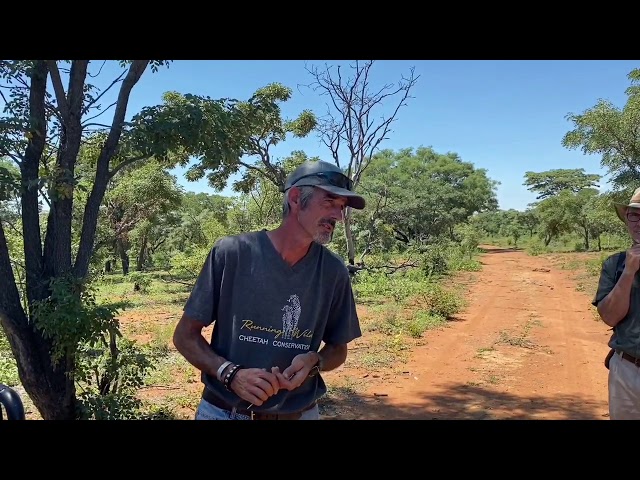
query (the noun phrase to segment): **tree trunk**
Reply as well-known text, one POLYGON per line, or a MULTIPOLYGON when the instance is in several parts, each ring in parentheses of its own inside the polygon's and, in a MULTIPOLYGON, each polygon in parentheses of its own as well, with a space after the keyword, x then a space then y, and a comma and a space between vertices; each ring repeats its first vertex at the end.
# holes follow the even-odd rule
POLYGON ((123 241, 119 238, 117 241, 117 249, 121 260, 122 266, 123 275, 128 275, 129 271, 129 257, 123 241))
POLYGON ((116 150, 121 136, 130 94, 133 87, 138 81, 149 63, 149 60, 134 60, 121 86, 110 132, 101 150, 97 163, 94 185, 88 199, 83 216, 83 220, 79 247, 76 256, 74 271, 79 278, 84 278, 87 274, 91 255, 93 250, 99 211, 111 173, 109 171, 109 163, 116 150))
MULTIPOLYGON (((22 183, 21 203, 26 277, 26 302, 29 311, 24 310, 12 270, 4 231, 0 223, 0 323, 6 334, 17 365, 20 381, 43 418, 47 420, 71 420, 77 417, 74 379, 75 361, 73 348, 66 352, 59 364, 54 365, 51 358, 52 342, 35 329, 32 314, 32 305, 48 297, 50 280, 60 278, 71 270, 71 216, 75 183, 74 170, 82 135, 82 121, 88 60, 73 60, 69 72, 69 87, 66 95, 55 60, 36 60, 30 74, 28 125, 28 144, 20 166, 22 183), (57 110, 61 123, 55 178, 50 192, 52 201, 43 248, 41 240, 38 206, 38 174, 47 132, 45 109, 46 88, 49 72, 55 92, 57 110)), ((86 276, 93 248, 99 208, 109 179, 109 162, 116 150, 121 134, 130 92, 148 65, 149 60, 134 60, 121 87, 111 130, 100 154, 93 188, 86 206, 74 272, 78 279, 86 276)))
POLYGON ((137 258, 136 271, 143 271, 145 263, 147 256, 147 237, 146 233, 142 236, 140 249, 137 258))
POLYGON ((584 229, 584 235, 585 251, 589 251, 590 246, 589 243, 589 233, 587 228, 585 226, 584 229))
POLYGON ((597 237, 598 249, 598 251, 601 251, 602 249, 601 241, 601 237, 599 234, 597 237))
MULTIPOLYGON (((52 363, 50 353, 52 346, 50 341, 42 337, 39 331, 34 329, 23 309, 11 266, 4 231, 0 223, 0 278, 2 279, 0 291, 0 322, 5 332, 18 368, 19 379, 41 416, 47 420, 71 420, 75 418, 75 393, 72 376, 66 376, 65 371, 74 362, 65 360, 57 369, 52 363)), ((45 285, 45 278, 32 278, 32 280, 45 285)))
POLYGON ((344 229, 346 241, 348 261, 350 265, 355 265, 355 250, 352 232, 351 231, 351 213, 350 209, 345 210, 344 225, 344 229))
MULTIPOLYGON (((34 64, 29 95, 29 132, 31 136, 20 167, 23 187, 21 201, 26 277, 26 302, 28 311, 23 310, 12 269, 4 231, 0 228, 0 321, 8 339, 17 365, 20 381, 43 418, 49 420, 66 420, 75 418, 75 393, 72 375, 67 376, 65 372, 74 372, 74 358, 65 358, 60 365, 53 365, 50 354, 52 340, 44 339, 40 332, 34 329, 31 309, 34 303, 48 297, 52 269, 68 270, 70 261, 65 265, 56 265, 54 257, 56 252, 53 231, 54 225, 49 225, 44 256, 41 242, 38 206, 38 191, 36 187, 40 161, 45 144, 46 127, 45 114, 45 97, 48 73, 47 61, 39 60, 34 64)), ((64 214, 59 217, 64 223, 64 214)), ((55 220, 49 216, 55 225, 55 220)))

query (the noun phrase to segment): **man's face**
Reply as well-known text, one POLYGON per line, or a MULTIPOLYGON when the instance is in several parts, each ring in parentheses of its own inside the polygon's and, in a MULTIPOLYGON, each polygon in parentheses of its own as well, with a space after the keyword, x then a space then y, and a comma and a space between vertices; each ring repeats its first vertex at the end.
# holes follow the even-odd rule
POLYGON ((298 222, 314 241, 321 244, 328 244, 332 239, 336 223, 343 219, 343 212, 347 202, 346 198, 334 195, 320 188, 314 188, 313 193, 309 201, 305 207, 298 210, 297 215, 298 222))
POLYGON ((634 208, 627 208, 626 215, 626 222, 628 231, 634 243, 640 243, 640 209, 634 208))

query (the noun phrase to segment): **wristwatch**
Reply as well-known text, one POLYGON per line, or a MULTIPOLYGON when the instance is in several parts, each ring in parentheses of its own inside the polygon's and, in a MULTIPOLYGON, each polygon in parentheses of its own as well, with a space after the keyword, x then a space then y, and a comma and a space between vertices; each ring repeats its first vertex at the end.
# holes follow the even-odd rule
POLYGON ((318 375, 320 372, 322 368, 322 358, 320 354, 318 352, 318 360, 314 366, 313 366, 308 375, 308 377, 312 377, 318 375))

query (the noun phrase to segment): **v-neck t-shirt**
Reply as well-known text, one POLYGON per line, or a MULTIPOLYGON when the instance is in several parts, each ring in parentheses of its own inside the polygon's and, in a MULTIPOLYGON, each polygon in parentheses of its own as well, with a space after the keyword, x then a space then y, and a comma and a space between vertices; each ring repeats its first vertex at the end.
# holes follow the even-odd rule
MULTIPOLYGON (((220 356, 248 368, 263 368, 269 371, 276 366, 282 371, 289 366, 296 355, 319 350, 322 342, 329 344, 345 344, 360 336, 361 332, 349 275, 343 260, 325 246, 313 242, 305 256, 292 266, 287 263, 275 248, 265 229, 222 238, 215 243, 206 260, 184 308, 186 315, 207 325, 215 322, 211 338, 211 348, 220 356)), ((299 411, 326 393, 326 386, 320 374, 307 379, 301 386, 292 391, 281 390, 255 411, 277 411, 281 413, 299 411)), ((239 408, 247 408, 236 394, 227 391, 217 379, 203 373, 202 380, 209 390, 226 402, 239 408)))

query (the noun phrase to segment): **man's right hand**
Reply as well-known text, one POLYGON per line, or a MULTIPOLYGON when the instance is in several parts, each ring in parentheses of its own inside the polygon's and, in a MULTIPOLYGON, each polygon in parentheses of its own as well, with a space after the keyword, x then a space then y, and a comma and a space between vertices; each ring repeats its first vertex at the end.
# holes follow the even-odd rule
POLYGON ((626 251, 625 267, 625 271, 634 274, 637 272, 640 267, 640 244, 635 244, 630 248, 626 251))
POLYGON ((260 406, 270 397, 278 392, 279 388, 279 383, 276 375, 263 369, 255 368, 241 368, 235 375, 230 386, 231 390, 241 398, 256 406, 260 406))

